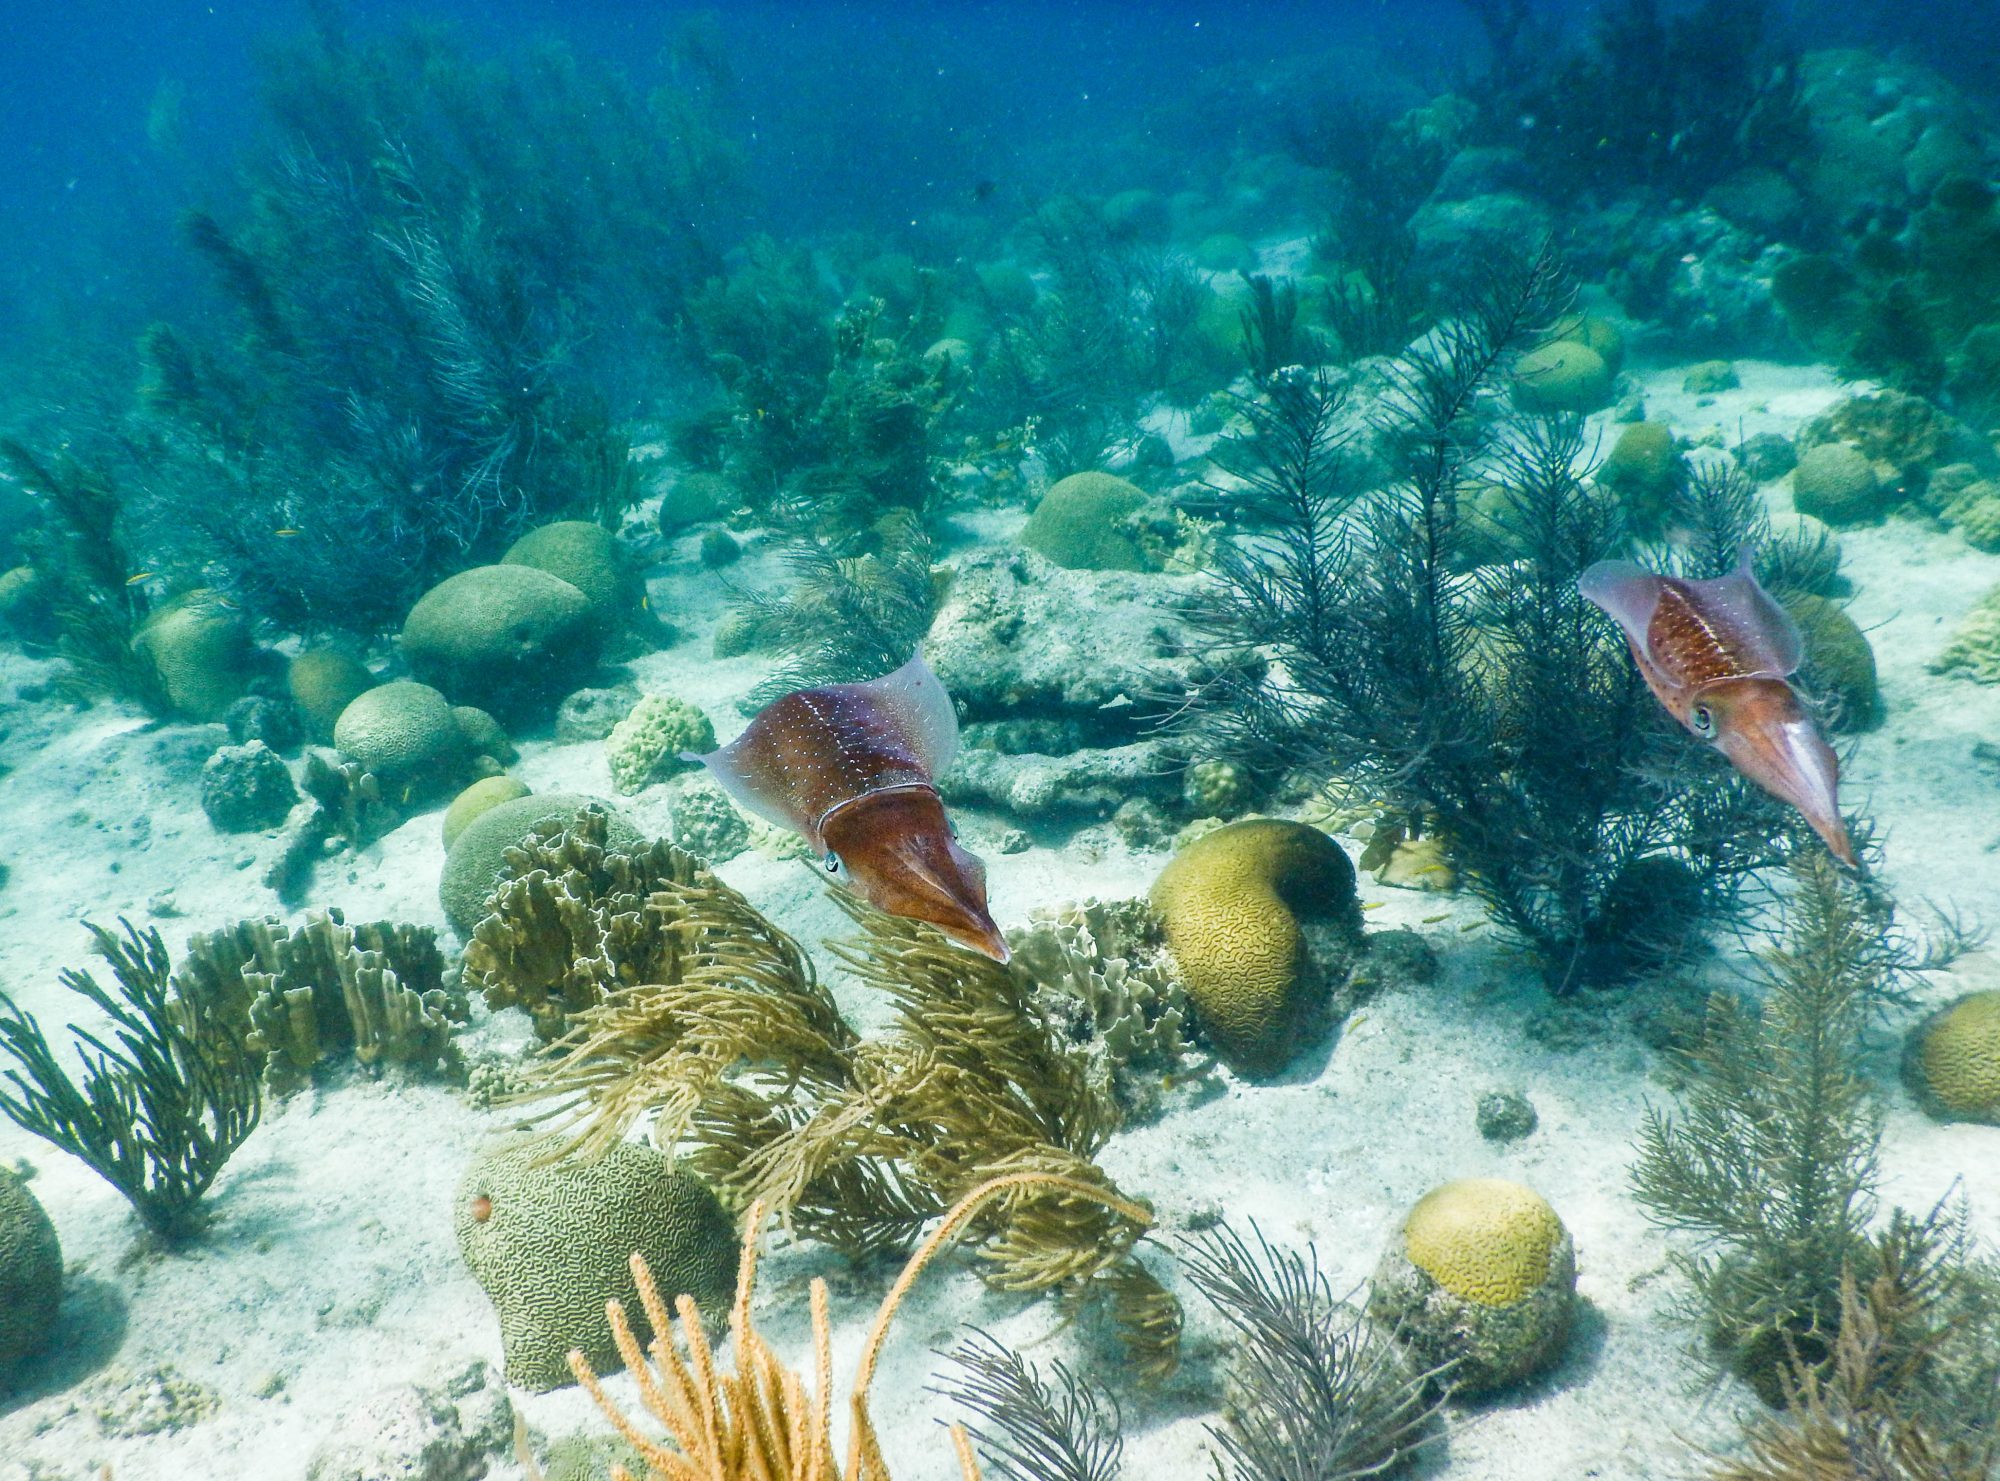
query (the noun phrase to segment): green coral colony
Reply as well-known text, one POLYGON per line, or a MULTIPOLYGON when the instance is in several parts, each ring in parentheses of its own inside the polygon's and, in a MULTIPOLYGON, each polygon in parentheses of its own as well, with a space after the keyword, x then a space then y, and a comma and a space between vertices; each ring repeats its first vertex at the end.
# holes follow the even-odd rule
MULTIPOLYGON (((1587 25, 1528 0, 1464 5, 1474 51, 1422 74, 1330 29, 1324 57, 1249 4, 1172 100, 1092 74, 1020 13, 958 20, 986 53, 1034 52, 1049 78, 902 65, 726 12, 675 20, 648 80, 577 47, 314 7, 305 35, 263 45, 262 120, 219 157, 184 82, 160 78, 145 132, 158 182, 117 229, 169 232, 114 314, 101 247, 72 295, 0 267, 0 782, 14 827, 0 881, 0 1476, 198 1474, 870 1481, 933 1473, 1023 1481, 1700 1474, 1722 1481, 2000 1481, 2000 995, 1981 974, 2000 661, 2000 101, 1919 20, 1893 50, 1842 49, 1760 6, 1610 0, 1587 25), (1741 1404, 1694 1402, 1668 1373, 1687 1352, 1741 1404)), ((946 22, 907 16, 913 56, 946 22)))

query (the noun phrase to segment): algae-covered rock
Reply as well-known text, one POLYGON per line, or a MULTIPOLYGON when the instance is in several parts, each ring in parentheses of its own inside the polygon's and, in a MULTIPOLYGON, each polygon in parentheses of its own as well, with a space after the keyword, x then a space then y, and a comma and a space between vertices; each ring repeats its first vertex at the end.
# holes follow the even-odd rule
POLYGON ((445 790, 463 774, 469 750, 450 704, 440 690, 412 681, 398 681, 365 690, 343 711, 334 728, 334 745, 379 779, 388 797, 424 798, 445 790))
POLYGON ((185 719, 218 722, 245 690, 252 647, 245 618, 216 592, 203 588, 186 593, 162 606, 148 618, 133 639, 133 647, 153 667, 170 707, 185 719))
POLYGON ((1217 233, 1204 238, 1193 251, 1193 261, 1198 268, 1208 272, 1249 274, 1257 271, 1256 253, 1242 237, 1231 234, 1217 233))
POLYGON ((615 726, 606 741, 606 753, 615 791, 628 796, 643 790, 649 783, 694 765, 679 758, 683 751, 701 753, 715 749, 717 742, 711 721, 697 708, 669 695, 649 694, 642 697, 626 717, 615 726))
POLYGON ((486 901, 506 871, 505 853, 544 825, 562 826, 591 806, 605 810, 609 818, 609 840, 611 847, 631 850, 642 845, 645 839, 633 825, 602 800, 575 793, 545 793, 500 803, 477 816, 458 834, 447 855, 440 881, 440 900, 447 919, 461 939, 468 939, 486 911, 486 901))
POLYGON ((444 813, 441 830, 443 847, 448 851, 467 827, 477 818, 494 807, 531 795, 531 789, 517 778, 505 775, 480 778, 460 791, 444 813))
POLYGON ((1146 493, 1124 479, 1101 471, 1071 474, 1051 487, 1038 504, 1022 533, 1022 543, 1067 569, 1142 571, 1159 570, 1161 565, 1142 548, 1129 523, 1146 502, 1146 493))
POLYGON ((447 579, 422 597, 407 616, 401 635, 402 652, 414 674, 458 703, 473 704, 505 717, 551 709, 590 669, 599 635, 590 598, 570 582, 532 566, 500 564, 473 568, 447 579))
POLYGON ((1866 636, 1841 607, 1819 596, 1799 591, 1782 595, 1783 604, 1799 625, 1804 639, 1805 659, 1801 675, 1808 688, 1832 701, 1831 729, 1847 732, 1865 731, 1880 723, 1882 716, 1874 652, 1866 636))
POLYGON ((1595 411, 1609 403, 1615 381, 1611 371, 1597 351, 1573 340, 1559 340, 1520 356, 1512 372, 1512 394, 1517 405, 1530 412, 1580 414, 1595 411))
POLYGON ((1792 474, 1794 503, 1799 511, 1816 517, 1833 526, 1852 525, 1881 518, 1890 503, 1868 457, 1858 448, 1846 443, 1825 443, 1804 449, 1792 474))
POLYGON ((726 1310, 734 1297, 738 1246, 732 1221, 709 1187, 653 1148, 630 1142, 617 1145, 599 1160, 546 1160, 546 1149, 533 1144, 489 1150, 473 1161, 456 1193, 452 1220, 462 1256, 499 1314, 507 1381, 539 1393, 574 1382, 566 1354, 579 1349, 600 1375, 622 1365, 604 1313, 607 1300, 622 1302, 642 1341, 650 1340, 629 1263, 634 1253, 643 1255, 669 1308, 679 1294, 690 1295, 705 1313, 726 1310))
POLYGON ((527 531, 502 555, 501 564, 529 566, 562 579, 583 593, 590 605, 591 617, 602 632, 612 632, 626 623, 638 610, 640 588, 613 533, 591 521, 568 520, 549 524, 527 531))
POLYGON ((0 1167, 0 1394, 10 1388, 23 1362, 46 1346, 55 1329, 63 1285, 63 1262, 57 1235, 51 1221, 20 1178, 4 1167, 0 1167))
POLYGON ((1726 360, 1711 360, 1698 363, 1689 369, 1683 377, 1683 391, 1690 394, 1709 395, 1738 388, 1741 383, 1734 364, 1726 360))
POLYGON ((1330 992, 1329 971, 1341 965, 1318 960, 1300 922, 1319 919, 1338 925, 1350 950, 1359 944, 1359 918, 1354 867, 1338 843, 1321 831, 1300 823, 1254 818, 1216 829, 1190 844, 1171 860, 1153 884, 1149 899, 1165 925, 1166 939, 1201 1025, 1225 1061, 1242 1073, 1263 1074, 1280 1070, 1302 1045, 1300 1031, 1330 992))
POLYGON ((375 676, 358 659, 345 652, 330 648, 307 649, 291 659, 287 669, 287 690, 306 723, 308 735, 319 744, 332 744, 335 724, 352 700, 375 685, 375 676))
POLYGON ((1494 1178, 1468 1178, 1433 1189, 1411 1209, 1376 1273, 1370 1299, 1370 1313, 1394 1328, 1426 1367, 1452 1363, 1449 1381, 1455 1393, 1478 1394, 1509 1386, 1542 1370, 1559 1356, 1569 1335, 1576 1305, 1574 1244, 1561 1220, 1542 1196, 1521 1184, 1494 1178))
POLYGON ((284 760, 262 742, 253 740, 244 745, 220 747, 203 766, 200 781, 200 803, 211 824, 222 833, 241 833, 274 828, 283 823, 299 796, 284 760))

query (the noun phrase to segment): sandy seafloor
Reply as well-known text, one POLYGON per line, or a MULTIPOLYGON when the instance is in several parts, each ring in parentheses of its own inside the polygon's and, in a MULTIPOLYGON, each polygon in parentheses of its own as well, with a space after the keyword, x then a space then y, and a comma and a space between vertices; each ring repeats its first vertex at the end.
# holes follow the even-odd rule
MULTIPOLYGON (((1546 1194, 1575 1235, 1585 1311, 1567 1358, 1545 1378, 1501 1400, 1457 1411, 1417 1473, 1476 1481, 1681 1477, 1696 1467, 1690 1446, 1726 1444, 1746 1403, 1739 1389, 1707 1383, 1674 1319, 1668 1244, 1626 1192, 1641 1107, 1666 1095, 1621 999, 1585 1007, 1581 1046, 1558 1051, 1528 1029, 1547 1001, 1532 976, 1463 899, 1387 889, 1363 879, 1371 926, 1418 925, 1446 964, 1441 981, 1374 999, 1323 1052, 1280 1084, 1238 1084, 1115 1138, 1101 1160, 1126 1190, 1154 1200, 1165 1234, 1217 1209, 1285 1244, 1311 1240, 1339 1289, 1368 1275, 1402 1211, 1437 1182, 1480 1173, 1520 1178, 1546 1194), (1525 1090, 1541 1113, 1539 1130, 1511 1147, 1486 1144, 1473 1127, 1476 1096, 1498 1086, 1525 1090)), ((0 1120, 0 1160, 33 1166, 32 1189, 57 1224, 71 1271, 62 1344, 28 1394, 0 1402, 0 1481, 45 1477, 300 1478, 321 1435, 384 1384, 440 1384, 501 1352, 495 1315, 455 1251, 449 1201, 471 1148, 506 1122, 448 1086, 371 1081, 346 1065, 268 1115, 212 1189, 213 1231, 183 1254, 146 1253, 122 1198, 83 1166, 0 1120), (165 1366, 215 1395, 213 1413, 174 1433, 106 1435, 97 1416, 108 1395, 165 1366)), ((47 703, 10 705, 0 793, 10 880, 0 895, 0 984, 56 1030, 81 1006, 55 980, 60 967, 89 964, 81 919, 159 924, 177 957, 188 933, 278 909, 258 881, 270 840, 217 835, 197 808, 195 778, 218 730, 152 726, 110 704, 75 713, 47 703)), ((1930 898, 1991 919, 2000 845, 1999 771, 1973 749, 2000 736, 2000 690, 1925 671, 1961 615, 2000 580, 2000 557, 1902 519, 1841 535, 1856 617, 1876 645, 1887 719, 1854 754, 1845 793, 1885 826, 1887 872, 1906 905, 1930 898)), ((934 1268, 901 1314, 873 1404, 899 1479, 956 1475, 927 1384, 964 1322, 1086 1369, 1116 1356, 1062 1325, 1053 1304, 990 1294, 962 1260, 934 1268)), ((2000 1128, 1931 1123, 1894 1080, 1903 1016, 1881 1028, 1876 1063, 1889 1115, 1882 1159, 1884 1200, 1926 1209, 1959 1179, 1981 1238, 2000 1245, 2000 1128)), ((711 660, 707 638, 727 599, 685 540, 651 576, 652 605, 687 630, 682 642, 632 665, 638 682, 700 703, 728 737, 742 722, 734 701, 762 676, 758 659, 711 660)), ((1142 894, 1165 858, 1123 849, 994 851, 1002 818, 967 814, 962 831, 989 862, 996 915, 1010 925, 1038 906, 1142 894)), ((1680 392, 1681 365, 1643 372, 1648 412, 1692 438, 1792 431, 1845 390, 1816 370, 1739 361, 1742 389, 1699 401, 1680 392)), ((360 854, 323 865, 314 896, 360 919, 444 925, 436 896, 439 816, 428 812, 360 854)), ((756 1307, 768 1336, 804 1362, 804 1283, 816 1272, 831 1279, 843 1374, 888 1277, 774 1236, 756 1307)), ((1203 1415, 1180 1380, 1157 1403, 1125 1397, 1127 1477, 1194 1477, 1210 1471, 1203 1415)), ((720 873, 805 941, 841 934, 845 923, 798 862, 748 853, 720 873)), ((611 793, 600 744, 526 743, 516 772, 535 788, 611 793)), ((515 1398, 538 1436, 602 1426, 588 1398, 576 1390, 515 1398)), ((1927 1004, 2000 980, 2000 959, 1982 950, 1922 984, 1927 1004)), ((518 1049, 526 1024, 479 1010, 464 1042, 474 1056, 518 1049)), ((1191 1365, 1212 1357, 1219 1326, 1186 1284, 1191 1365)), ((866 1029, 883 1011, 821 958, 847 1012, 866 1029)), ((5 652, 0 679, 10 689, 45 681, 48 666, 5 652)), ((641 825, 666 831, 656 792, 628 802, 641 825)))

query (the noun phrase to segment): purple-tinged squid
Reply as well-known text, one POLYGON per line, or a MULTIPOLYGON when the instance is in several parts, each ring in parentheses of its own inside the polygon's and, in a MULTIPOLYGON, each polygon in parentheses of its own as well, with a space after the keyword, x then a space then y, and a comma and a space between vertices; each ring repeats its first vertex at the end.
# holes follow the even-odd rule
POLYGON ((1662 705, 1693 734, 1717 748, 1749 780, 1796 808, 1839 861, 1853 868, 1857 862, 1837 803, 1838 760, 1787 680, 1803 660, 1803 641, 1795 620, 1754 578, 1746 549, 1734 573, 1704 581, 1658 575, 1623 559, 1595 563, 1579 577, 1579 592, 1615 619, 1626 636, 1641 675, 1662 705))
POLYGON ((1010 950, 988 912, 984 864, 959 846, 933 780, 957 752, 958 726, 950 696, 919 654, 898 669, 872 681, 804 689, 767 704, 734 742, 708 754, 683 756, 702 763, 730 796, 748 812, 802 834, 827 871, 884 912, 933 924, 957 944, 1004 963, 1010 950))

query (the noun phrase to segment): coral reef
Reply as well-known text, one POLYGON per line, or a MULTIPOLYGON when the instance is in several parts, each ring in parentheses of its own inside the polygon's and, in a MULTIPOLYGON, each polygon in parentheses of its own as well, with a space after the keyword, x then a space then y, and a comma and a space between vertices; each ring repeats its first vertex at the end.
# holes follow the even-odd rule
POLYGON ((63 1289, 63 1262, 57 1234, 49 1218, 18 1175, 0 1167, 0 1394, 7 1390, 25 1361, 47 1346, 54 1333, 63 1289))
POLYGON ((466 941, 464 984, 482 993, 489 1008, 521 1007, 544 1040, 559 1039, 578 1017, 618 989, 635 984, 677 980, 685 968, 686 948, 677 938, 654 930, 647 904, 654 893, 672 884, 687 885, 696 878, 700 862, 663 842, 645 843, 623 837, 612 816, 599 808, 585 807, 523 821, 504 853, 504 872, 489 892, 481 918, 466 941))
POLYGON ((186 960, 170 979, 177 997, 234 1020, 269 1089, 286 1095, 304 1086, 327 1055, 350 1050, 365 1069, 401 1064, 418 1073, 454 1072, 460 1063, 451 1028, 469 1018, 463 992, 443 986, 444 964, 431 929, 380 922, 349 926, 338 910, 313 911, 292 931, 277 919, 245 920, 225 930, 192 936, 186 960))
POLYGON ((561 829, 591 808, 603 810, 607 820, 607 843, 618 849, 631 849, 643 842, 637 830, 605 802, 582 794, 557 793, 536 794, 493 806, 471 821, 460 833, 447 853, 440 879, 440 900, 447 920, 462 941, 469 941, 488 910, 488 902, 495 888, 510 875, 508 853, 545 828, 561 829))
POLYGON ((107 1017, 115 1027, 116 1047, 95 1034, 77 1031, 84 1077, 80 1085, 63 1070, 37 1021, 0 993, 0 1046, 18 1066, 4 1072, 13 1090, 0 1089, 0 1109, 23 1128, 78 1158, 118 1189, 153 1234, 169 1244, 188 1239, 200 1229, 199 1202, 234 1151, 257 1126, 262 1110, 257 1063, 231 1013, 198 997, 169 998, 169 956, 157 930, 142 935, 125 922, 123 940, 96 926, 87 926, 118 983, 115 996, 85 972, 64 971, 61 981, 107 1017))
POLYGON ((1935 1011, 1909 1033, 1904 1060, 1904 1080, 1929 1111, 1942 1119, 2000 1123, 2000 991, 1990 989, 1965 994, 1935 1011))
POLYGON ((1200 1026, 1227 1063, 1241 1073, 1264 1074, 1280 1070, 1312 1037, 1309 1026, 1347 974, 1361 939, 1353 864, 1330 836, 1305 824, 1257 818, 1227 825, 1192 842, 1171 860, 1152 886, 1151 897, 1200 1026), (1309 941, 1303 923, 1318 920, 1334 926, 1333 938, 1309 941))
MULTIPOLYGON (((534 1145, 499 1146, 476 1157, 461 1180, 453 1201, 453 1225, 461 1255, 499 1314, 507 1380, 536 1392, 573 1382, 569 1354, 576 1350, 598 1372, 615 1368, 620 1353, 604 1323, 605 1300, 633 1303, 639 1295, 631 1264, 641 1259, 671 1299, 683 1296, 710 1310, 729 1304, 735 1294, 736 1242, 731 1221, 714 1194, 702 1182, 650 1147, 625 1142, 593 1160, 547 1160, 534 1145)), ((641 1342, 652 1335, 640 1325, 641 1342)))
POLYGON ((375 677, 360 660, 341 650, 329 648, 307 648, 289 661, 286 674, 287 691, 304 719, 310 738, 321 744, 333 744, 335 724, 355 698, 375 684, 375 677))
POLYGON ((1524 1185, 1496 1178, 1470 1178, 1447 1183, 1429 1192, 1412 1207, 1375 1276, 1369 1303, 1370 1312, 1390 1324, 1425 1365, 1446 1372, 1445 1382, 1456 1394, 1479 1394, 1510 1386, 1551 1365, 1560 1355, 1570 1332, 1576 1302, 1576 1256, 1569 1232, 1544 1198, 1524 1185))
POLYGON ((645 787, 693 764, 680 759, 683 752, 701 753, 715 750, 717 743, 713 725, 698 708, 670 695, 646 694, 613 729, 606 741, 606 754, 615 792, 629 796, 642 791, 645 787))

